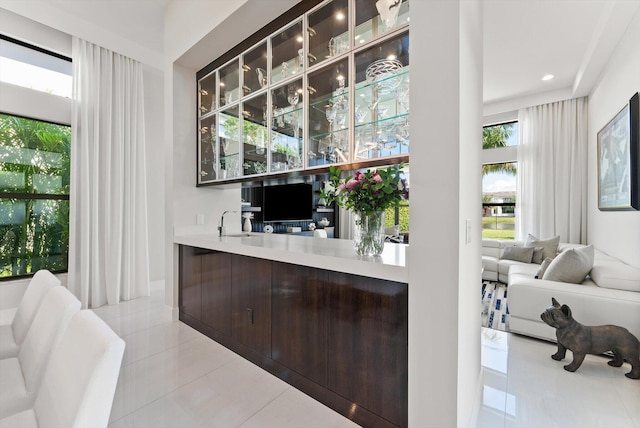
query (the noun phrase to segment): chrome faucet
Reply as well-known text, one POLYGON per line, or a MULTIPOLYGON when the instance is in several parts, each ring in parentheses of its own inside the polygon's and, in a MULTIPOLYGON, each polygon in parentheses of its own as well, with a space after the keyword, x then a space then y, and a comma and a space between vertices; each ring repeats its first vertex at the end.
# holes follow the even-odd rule
POLYGON ((226 210, 228 211, 224 211, 221 217, 220 224, 219 228, 218 226, 219 236, 225 236, 226 234, 225 229, 223 224, 224 222, 224 218, 225 214, 230 213, 237 213, 237 211, 231 210, 226 210))

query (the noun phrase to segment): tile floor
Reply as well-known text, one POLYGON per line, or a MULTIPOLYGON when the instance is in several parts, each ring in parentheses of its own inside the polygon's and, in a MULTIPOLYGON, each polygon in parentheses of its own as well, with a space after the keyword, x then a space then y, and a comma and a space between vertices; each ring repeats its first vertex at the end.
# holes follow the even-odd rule
POLYGON ((122 367, 112 409, 109 427, 114 428, 181 428, 212 427, 230 428, 234 427, 251 428, 257 427, 300 428, 358 427, 354 423, 182 323, 172 321, 170 309, 163 304, 164 290, 153 290, 150 297, 137 299, 112 306, 105 306, 94 310, 126 343, 122 367))
MULTIPOLYGON (((153 290, 152 296, 94 310, 127 342, 123 364, 110 419, 110 428, 213 427, 306 428, 351 427, 355 424, 180 322, 171 322, 171 310, 163 304, 164 290, 153 290)), ((483 399, 477 423, 477 427, 559 427, 568 428, 609 427, 640 428, 640 381, 628 379, 622 375, 630 369, 627 363, 621 368, 608 367, 605 357, 589 356, 576 373, 565 372, 560 364, 549 357, 556 350, 553 344, 489 329, 482 329, 482 361, 484 376, 483 399)))
POLYGON ((640 380, 630 380, 623 375, 631 369, 626 363, 620 368, 608 367, 606 357, 588 355, 580 368, 574 373, 567 372, 562 367, 570 361, 571 352, 567 353, 568 358, 561 362, 553 361, 550 356, 556 352, 556 345, 551 343, 504 332, 482 328, 483 397, 477 427, 488 428, 506 427, 533 428, 549 427, 576 428, 602 427, 611 428, 640 428, 640 380))

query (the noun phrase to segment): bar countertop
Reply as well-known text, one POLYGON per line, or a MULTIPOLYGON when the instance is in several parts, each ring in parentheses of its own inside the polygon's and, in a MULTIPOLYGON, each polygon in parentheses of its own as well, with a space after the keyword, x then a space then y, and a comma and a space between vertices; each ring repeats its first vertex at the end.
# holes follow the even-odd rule
POLYGON ((177 228, 174 233, 174 243, 189 246, 242 255, 323 269, 333 271, 399 282, 408 283, 407 254, 409 246, 405 244, 386 243, 383 253, 377 257, 358 256, 353 249, 353 241, 340 239, 326 239, 286 234, 236 233, 221 237, 216 230, 202 226, 177 228))

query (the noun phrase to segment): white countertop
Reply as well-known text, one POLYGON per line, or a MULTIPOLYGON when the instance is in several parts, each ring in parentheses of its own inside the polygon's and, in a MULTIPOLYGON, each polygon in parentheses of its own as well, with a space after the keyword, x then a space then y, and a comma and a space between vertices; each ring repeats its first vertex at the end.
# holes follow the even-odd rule
POLYGON ((408 283, 406 256, 409 246, 404 244, 386 243, 382 255, 378 257, 363 257, 356 254, 353 248, 353 241, 340 239, 325 239, 284 234, 245 233, 231 234, 227 236, 219 237, 218 232, 202 226, 193 226, 177 229, 174 233, 174 243, 179 244, 260 258, 352 274, 400 282, 408 283))

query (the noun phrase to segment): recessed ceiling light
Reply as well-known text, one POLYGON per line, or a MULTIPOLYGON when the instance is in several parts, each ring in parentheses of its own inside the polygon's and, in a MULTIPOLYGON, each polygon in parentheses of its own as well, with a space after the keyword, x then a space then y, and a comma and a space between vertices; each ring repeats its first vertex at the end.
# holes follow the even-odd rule
POLYGON ((339 20, 343 20, 345 17, 344 13, 340 12, 337 12, 336 15, 336 19, 339 20))
POLYGON ((389 54, 391 55, 388 55, 386 59, 390 60, 394 60, 397 59, 397 56, 393 54, 389 54))
POLYGON ((552 80, 555 76, 551 74, 545 74, 547 75, 543 76, 542 80, 545 81, 552 80))
POLYGON ((304 40, 302 36, 300 35, 295 39, 299 42, 303 42, 304 40))

